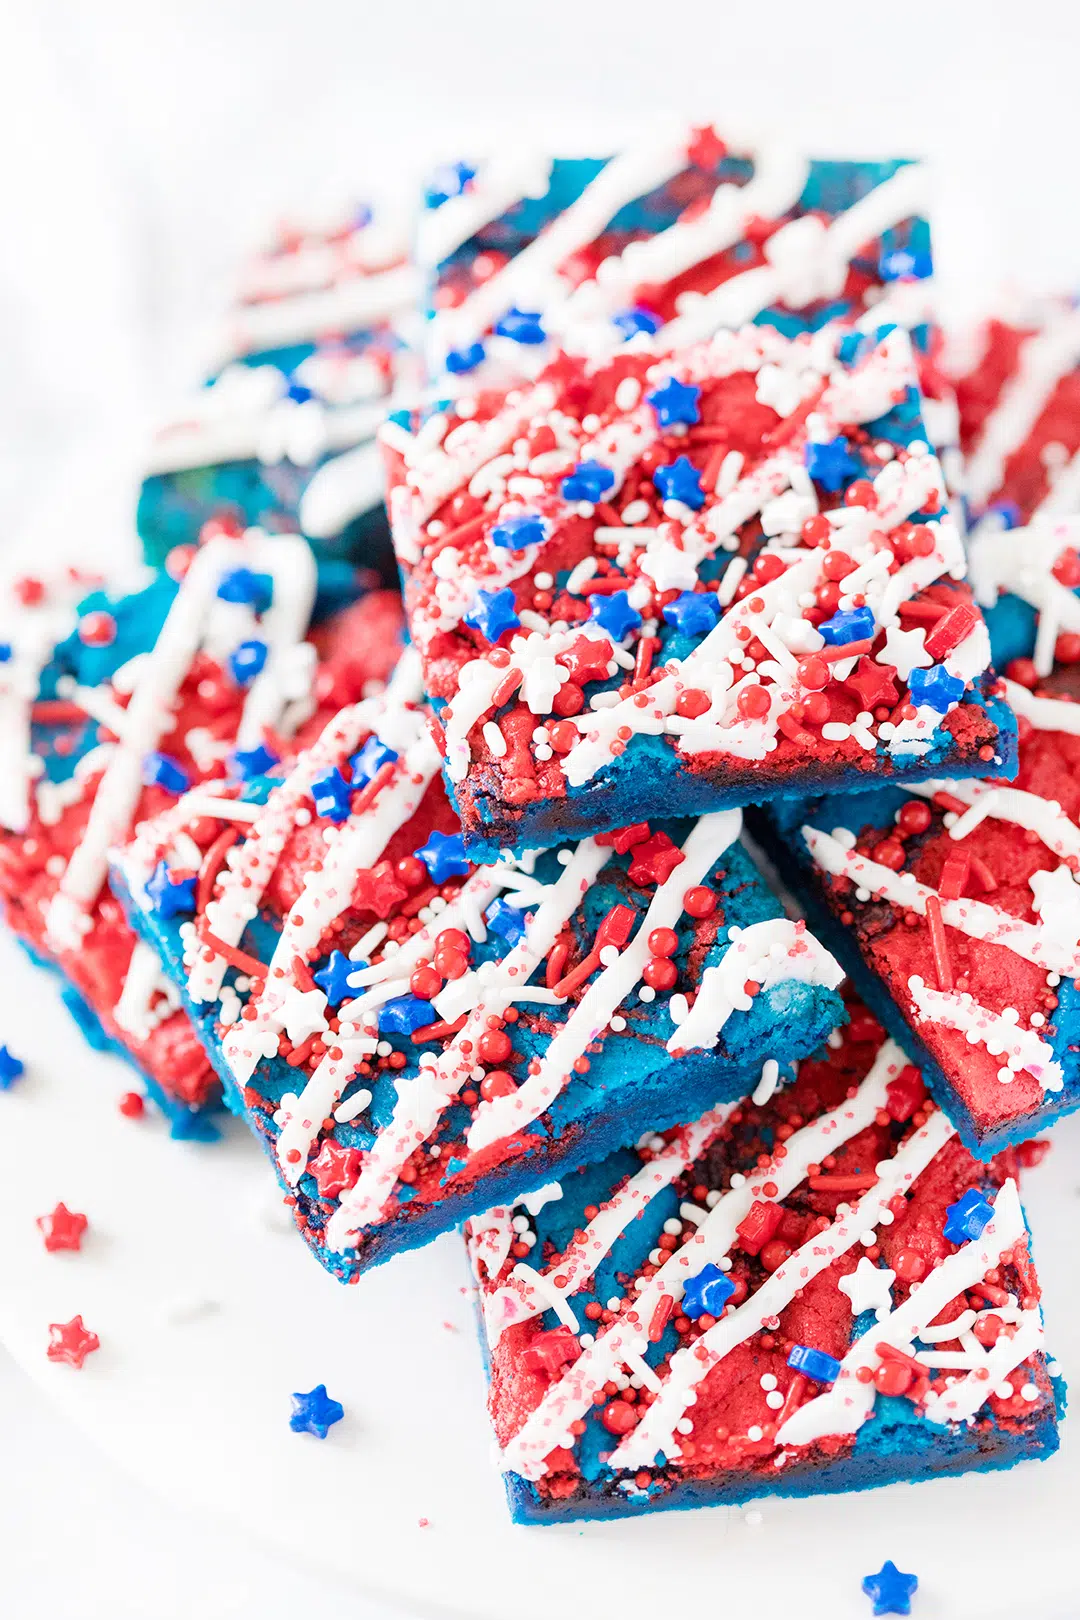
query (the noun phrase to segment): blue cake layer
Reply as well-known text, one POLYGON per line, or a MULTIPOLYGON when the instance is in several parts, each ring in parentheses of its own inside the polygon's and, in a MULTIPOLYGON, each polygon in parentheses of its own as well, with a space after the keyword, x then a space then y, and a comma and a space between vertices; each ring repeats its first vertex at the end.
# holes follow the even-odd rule
MULTIPOLYGON (((753 1084, 768 1056, 782 1063, 816 1049, 844 1015, 838 994, 821 986, 791 980, 756 994, 748 1011, 731 1014, 716 1050, 672 1058, 663 1044, 675 1033, 665 1000, 633 1009, 634 1038, 608 1036, 597 1055, 591 1047, 588 1074, 575 1074, 540 1120, 514 1138, 501 1158, 490 1150, 469 1160, 457 1156, 471 1115, 463 1103, 447 1108, 437 1138, 446 1170, 435 1193, 421 1201, 403 1184, 394 1193, 394 1210, 363 1231, 359 1246, 340 1253, 327 1247, 323 1235, 335 1204, 322 1197, 309 1170, 295 1189, 297 1217, 305 1238, 324 1265, 343 1280, 354 1280, 361 1270, 428 1241, 495 1202, 520 1196, 648 1131, 691 1117, 719 1100, 739 1097, 753 1084)), ((223 1083, 227 1105, 245 1116, 272 1156, 279 1130, 273 1118, 284 1093, 296 1092, 303 1076, 282 1059, 262 1060, 241 1095, 222 1051, 216 1008, 184 1003, 223 1083)), ((743 848, 735 844, 723 854, 710 881, 720 901, 718 938, 694 968, 695 977, 722 955, 727 931, 782 915, 743 848)), ((388 1123, 397 1097, 396 1079, 414 1076, 420 1051, 440 1049, 434 1042, 418 1049, 406 1036, 379 1033, 408 1059, 403 1071, 384 1070, 362 1081, 373 1094, 370 1106, 353 1121, 338 1125, 321 1140, 365 1152, 388 1123)), ((183 996, 187 980, 179 918, 166 919, 125 890, 122 872, 114 869, 112 883, 139 934, 159 952, 167 975, 183 996)), ((642 912, 647 899, 622 880, 628 857, 613 857, 572 921, 574 932, 590 939, 614 904, 632 904, 642 912)), ((515 1068, 545 1051, 550 1033, 518 1024, 514 1032, 515 1068)), ((245 934, 244 948, 266 962, 273 950, 277 927, 264 913, 245 934)), ((552 851, 537 860, 536 877, 547 882, 561 870, 552 851)), ((505 953, 506 943, 490 933, 486 946, 475 947, 480 961, 505 953)), ((685 918, 676 960, 684 965, 694 929, 685 918)), ((566 1006, 541 1008, 555 1026, 568 1014, 566 1006)), ((667 823, 674 836, 680 824, 667 823)))
POLYGON ((507 1475, 505 1482, 511 1517, 519 1524, 545 1524, 635 1516, 657 1508, 684 1510, 700 1507, 744 1504, 763 1497, 799 1497, 864 1490, 894 1483, 914 1482, 972 1471, 1001 1470, 1050 1456, 1059 1449, 1058 1421, 1064 1416, 1066 1401, 1064 1380, 1053 1379, 1057 1413, 1045 1415, 1020 1434, 996 1429, 986 1436, 964 1429, 953 1431, 914 1417, 910 1404, 900 1399, 879 1399, 877 1411, 860 1432, 850 1455, 830 1462, 789 1466, 769 1479, 756 1476, 681 1481, 675 1488, 627 1493, 614 1489, 582 1499, 572 1497, 554 1501, 542 1497, 533 1484, 517 1475, 507 1475))

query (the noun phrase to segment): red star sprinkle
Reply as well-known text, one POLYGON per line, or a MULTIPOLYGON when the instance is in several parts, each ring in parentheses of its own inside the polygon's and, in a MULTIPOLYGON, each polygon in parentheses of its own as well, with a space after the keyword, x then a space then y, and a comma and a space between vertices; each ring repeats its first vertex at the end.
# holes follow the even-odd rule
POLYGON ((693 127, 692 137, 687 147, 687 156, 691 164, 704 170, 713 170, 722 160, 726 156, 727 148, 712 126, 693 127))
POLYGON ((408 891, 396 876, 393 865, 388 861, 381 861, 374 869, 362 870, 358 875, 351 900, 356 910, 371 910, 379 919, 385 919, 397 905, 407 897, 408 891))
POLYGON ((662 883, 684 859, 683 853, 663 831, 657 831, 645 842, 637 846, 629 870, 630 882, 641 885, 662 883))
POLYGON ((583 1351, 575 1335, 565 1325, 557 1328, 540 1333, 524 1351, 522 1357, 523 1364, 531 1370, 544 1375, 552 1383, 560 1377, 565 1366, 576 1361, 583 1351))
POLYGON ((891 708, 898 700, 899 694, 895 685, 894 673, 890 668, 875 663, 868 656, 862 655, 854 672, 848 678, 846 684, 858 693, 863 709, 872 712, 877 705, 886 705, 891 708))
POLYGON ((51 1213, 37 1218, 36 1224, 43 1236, 45 1247, 50 1252, 65 1250, 79 1251, 81 1245, 81 1239, 88 1226, 88 1220, 84 1214, 71 1211, 60 1201, 51 1213))
POLYGON ((608 833, 597 835, 596 842, 602 847, 611 847, 621 854, 626 854, 633 846, 642 844, 651 836, 648 822, 643 822, 608 833))
POLYGON ((309 1168, 315 1177, 320 1195, 328 1198, 337 1197, 346 1189, 352 1187, 357 1178, 360 1162, 360 1151, 353 1147, 345 1147, 332 1141, 327 1141, 309 1168))
POLYGON ((86 1328, 81 1315, 77 1315, 66 1324, 49 1323, 50 1341, 46 1353, 50 1360, 81 1369, 88 1354, 100 1348, 100 1340, 96 1333, 86 1328))
POLYGON ((572 681, 579 687, 587 682, 606 679, 612 655, 612 647, 610 642, 580 635, 568 649, 560 654, 557 661, 569 671, 572 681))

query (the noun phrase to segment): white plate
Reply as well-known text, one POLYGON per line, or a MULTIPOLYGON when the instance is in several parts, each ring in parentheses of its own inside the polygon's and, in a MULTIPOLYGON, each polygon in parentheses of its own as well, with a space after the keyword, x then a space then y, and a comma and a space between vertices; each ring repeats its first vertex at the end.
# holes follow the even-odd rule
MULTIPOLYGON (((55 989, 4 936, 0 941, 3 1040, 27 1061, 27 1075, 0 1100, 0 1339, 68 1417, 146 1484, 294 1557, 343 1574, 361 1591, 423 1611, 494 1620, 552 1620, 552 1616, 691 1613, 867 1620, 861 1578, 888 1558, 920 1577, 915 1620, 996 1620, 1022 1612, 1050 1620, 1077 1614, 1080 1573, 1074 1554, 1075 1504, 1080 1497, 1080 1444, 1039 1466, 856 1495, 681 1513, 622 1523, 526 1530, 509 1524, 491 1452, 463 1252, 453 1235, 342 1288, 326 1276, 285 1222, 269 1166, 238 1126, 214 1147, 172 1142, 157 1117, 131 1122, 115 1106, 132 1081, 124 1065, 89 1052, 60 1008, 55 989), (325 1442, 289 1431, 290 1394, 323 1382, 347 1411, 325 1442), (101 1347, 78 1371, 46 1360, 47 1325, 77 1313, 101 1336, 101 1347), (81 1254, 47 1254, 33 1222, 61 1199, 92 1222, 81 1254)), ((1076 1156, 1080 1118, 1058 1127, 1053 1154, 1027 1184, 1053 1348, 1066 1371, 1080 1375, 1080 1307, 1075 1260, 1076 1156)))

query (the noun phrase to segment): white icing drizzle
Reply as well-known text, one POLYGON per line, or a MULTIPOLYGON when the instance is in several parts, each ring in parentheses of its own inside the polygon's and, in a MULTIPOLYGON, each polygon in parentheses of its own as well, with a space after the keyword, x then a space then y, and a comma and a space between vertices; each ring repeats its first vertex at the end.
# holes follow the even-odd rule
POLYGON ((121 994, 113 1011, 113 1020, 117 1026, 138 1041, 146 1041, 155 1028, 180 1007, 179 997, 174 986, 164 973, 156 951, 143 941, 136 941, 125 976, 121 994))
POLYGON ((826 226, 813 215, 793 220, 773 235, 764 246, 767 263, 730 278, 709 294, 688 301, 685 309, 659 333, 654 341, 665 349, 674 350, 708 337, 722 327, 735 327, 751 320, 770 304, 782 301, 797 307, 825 298, 836 297, 842 291, 850 260, 859 249, 897 223, 924 210, 926 202, 926 170, 913 163, 902 168, 826 226))
POLYGON ((1015 682, 1004 680, 1006 699, 1015 713, 1028 721, 1037 731, 1055 731, 1070 735, 1080 735, 1080 703, 1037 696, 1015 682))
POLYGON ((364 1161, 357 1184, 345 1192, 325 1231, 328 1245, 341 1253, 354 1245, 358 1230, 379 1217, 410 1154, 430 1136, 446 1106, 474 1069, 474 1046, 490 1015, 502 1015, 547 953, 610 857, 607 850, 588 838, 577 845, 556 883, 549 887, 535 912, 526 921, 524 935, 502 960, 492 964, 485 980, 480 1001, 467 1016, 464 1027, 434 1061, 423 1065, 416 1076, 399 1080, 398 1096, 390 1123, 379 1133, 364 1161))
POLYGON ((939 793, 946 793, 971 807, 950 826, 950 836, 955 840, 963 839, 985 818, 1005 821, 1035 832, 1043 844, 1061 859, 1072 856, 1080 859, 1080 830, 1069 820, 1058 803, 1018 789, 993 785, 969 779, 956 780, 934 780, 909 786, 906 791, 929 800, 939 793))
POLYGON ((1016 370, 1003 389, 997 404, 984 422, 980 438, 967 463, 966 486, 969 499, 977 508, 987 503, 999 485, 1007 458, 1026 440, 1057 386, 1080 362, 1080 309, 1068 309, 1053 316, 1021 346, 1016 370))
MULTIPOLYGON (((647 1331, 659 1303, 666 1294, 680 1301, 686 1283, 707 1265, 724 1259, 735 1239, 737 1229, 755 1202, 783 1201, 806 1178, 808 1168, 869 1127, 886 1100, 888 1086, 908 1061, 897 1045, 886 1041, 854 1096, 795 1132, 785 1143, 786 1157, 724 1192, 699 1225, 692 1239, 674 1252, 638 1291, 633 1307, 600 1332, 548 1391, 504 1451, 503 1468, 536 1480, 544 1473, 544 1460, 573 1423, 591 1411, 593 1395, 626 1363, 626 1356, 641 1357, 648 1348, 647 1331), (763 1190, 766 1183, 775 1184, 776 1192, 767 1197, 763 1190)), ((550 1269, 561 1274, 562 1266, 556 1263, 550 1269)))
POLYGON ((299 500, 298 517, 303 532, 313 538, 330 538, 338 535, 353 518, 375 507, 383 497, 385 481, 381 453, 375 443, 362 443, 329 461, 316 472, 299 500))
POLYGON ((543 154, 512 152, 493 154, 478 166, 475 176, 465 191, 448 198, 435 209, 426 209, 421 215, 416 228, 415 260, 427 271, 432 271, 487 225, 500 218, 512 205, 525 198, 540 199, 546 194, 550 182, 551 160, 543 154))
POLYGON ((224 1054, 239 1085, 245 1085, 261 1058, 277 1055, 279 1033, 284 1026, 282 1005, 292 978, 292 962, 297 955, 305 962, 322 937, 328 924, 348 906, 358 873, 377 862, 391 837, 415 812, 439 766, 439 754, 426 728, 409 748, 369 808, 349 817, 329 843, 321 870, 307 873, 303 890, 284 923, 268 969, 265 990, 256 1003, 256 1017, 231 1027, 224 1044, 224 1054))
POLYGON ((1063 551, 1080 545, 1080 517, 1066 517, 1056 521, 1034 520, 1026 529, 1002 529, 992 514, 972 530, 969 545, 969 564, 973 590, 982 607, 994 607, 1002 590, 1016 596, 1038 611, 1039 617, 1033 660, 1037 674, 1044 678, 1052 672, 1056 639, 1060 631, 1080 632, 1080 599, 1053 576, 1052 568, 1063 551))
MULTIPOLYGON (((1065 945, 1048 927, 1033 925, 971 898, 952 900, 938 897, 943 922, 976 939, 1008 948, 1027 961, 1043 969, 1071 977, 1080 976, 1080 947, 1065 945)), ((895 873, 883 865, 845 848, 834 836, 805 824, 801 832, 816 866, 834 876, 847 876, 859 887, 913 913, 925 917, 928 899, 937 897, 934 889, 917 881, 911 873, 895 873)))
MULTIPOLYGON (((259 627, 270 651, 265 668, 248 690, 239 732, 257 742, 264 724, 272 723, 280 711, 282 696, 279 665, 287 650, 305 633, 315 592, 315 564, 305 541, 289 536, 267 536, 252 530, 241 540, 218 536, 196 552, 152 651, 141 661, 125 716, 124 733, 110 757, 98 787, 82 839, 71 858, 46 913, 46 932, 55 948, 76 948, 90 922, 89 914, 105 879, 109 847, 124 840, 140 796, 143 759, 174 726, 173 706, 197 651, 209 635, 217 585, 228 568, 242 565, 270 575, 274 583, 274 601, 259 627)), ((238 616, 241 623, 253 622, 249 613, 238 616)), ((225 615, 232 626, 234 615, 225 615)))
POLYGON ((692 1048, 714 1048, 727 1021, 734 1011, 748 1011, 753 999, 744 988, 750 980, 763 991, 787 981, 820 984, 834 990, 844 978, 844 970, 801 924, 779 918, 760 921, 746 928, 730 930, 729 946, 720 962, 708 966, 703 973, 693 1007, 666 1045, 669 1052, 677 1055, 692 1048))
POLYGON ((1052 1047, 1034 1030, 1020 1028, 1016 1020, 992 1012, 982 1006, 968 993, 944 992, 926 984, 919 975, 913 975, 907 982, 918 1020, 939 1024, 964 1034, 970 1044, 982 1044, 992 1056, 1003 1058, 1004 1069, 997 1078, 1007 1084, 1018 1072, 1027 1071, 1045 1091, 1060 1091, 1065 1083, 1061 1065, 1055 1061, 1052 1047))
POLYGON ((570 1078, 574 1062, 584 1055, 592 1041, 603 1038, 615 1013, 637 985, 652 954, 647 937, 657 927, 672 927, 682 915, 685 890, 703 882, 724 852, 737 840, 743 822, 740 811, 725 811, 701 817, 682 846, 683 860, 658 887, 632 940, 621 951, 616 959, 596 976, 573 1011, 554 1034, 537 1068, 513 1093, 479 1104, 467 1137, 469 1150, 478 1151, 533 1123, 546 1111, 570 1078))
POLYGON ((287 299, 276 299, 241 307, 232 313, 227 336, 232 354, 243 354, 314 341, 323 334, 356 331, 391 320, 411 309, 420 293, 420 280, 417 270, 411 265, 401 265, 375 274, 344 279, 331 287, 304 292, 287 299))
MULTIPOLYGON (((875 1396, 874 1382, 861 1382, 860 1369, 872 1369, 880 1359, 876 1347, 883 1342, 913 1355, 915 1339, 954 1298, 981 1282, 1007 1251, 1025 1238, 1024 1218, 1015 1183, 1010 1177, 996 1195, 993 1216, 978 1239, 968 1241, 940 1263, 921 1283, 914 1284, 908 1298, 857 1340, 842 1360, 840 1374, 831 1388, 798 1408, 778 1431, 777 1444, 803 1446, 829 1435, 854 1435, 873 1411, 875 1396)), ((1042 1330, 1038 1309, 1020 1313, 1020 1329, 1012 1339, 1002 1332, 990 1353, 982 1353, 973 1334, 967 1357, 976 1364, 967 1375, 930 1394, 926 1403, 926 1417, 940 1423, 970 1421, 1009 1372, 1041 1346, 1042 1330)))
POLYGON ((11 656, 0 668, 0 825, 18 833, 27 830, 37 769, 31 742, 32 706, 38 697, 41 677, 57 646, 76 625, 75 602, 89 588, 86 579, 70 579, 47 583, 42 602, 27 604, 15 599, 9 583, 5 588, 6 609, 1 637, 11 648, 11 656))
MULTIPOLYGON (((556 1294, 562 1310, 568 1309, 566 1302, 584 1286, 620 1235, 660 1192, 667 1188, 701 1156, 736 1105, 731 1103, 712 1111, 682 1130, 677 1138, 624 1183, 555 1262, 548 1266, 539 1283, 532 1268, 516 1266, 507 1284, 482 1297, 483 1314, 490 1345, 494 1346, 508 1328, 553 1308, 556 1294), (555 1275, 564 1280, 556 1286, 555 1275)), ((572 1331, 579 1330, 575 1319, 572 1331)))
POLYGON ((681 1348, 671 1359, 662 1392, 645 1413, 637 1427, 620 1442, 609 1459, 614 1470, 651 1465, 658 1451, 671 1459, 681 1454, 675 1430, 708 1373, 731 1351, 780 1315, 799 1291, 860 1243, 862 1235, 877 1228, 893 1197, 909 1189, 956 1131, 941 1112, 937 1112, 899 1148, 893 1158, 878 1165, 879 1179, 847 1215, 800 1246, 743 1304, 729 1311, 693 1345, 681 1348))

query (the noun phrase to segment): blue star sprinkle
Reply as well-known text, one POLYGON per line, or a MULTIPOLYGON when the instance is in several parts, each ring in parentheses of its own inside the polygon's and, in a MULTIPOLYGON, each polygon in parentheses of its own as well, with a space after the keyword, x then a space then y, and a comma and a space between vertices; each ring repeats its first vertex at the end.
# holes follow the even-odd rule
POLYGON ((873 612, 868 606, 838 612, 818 627, 827 644, 837 646, 872 638, 876 633, 873 612))
POLYGON ((825 442, 808 442, 804 448, 804 462, 810 477, 827 491, 838 492, 847 481, 856 477, 860 470, 859 464, 850 453, 847 439, 841 436, 825 442))
POLYGON ((285 397, 291 402, 299 404, 307 403, 315 397, 313 391, 305 385, 295 381, 290 381, 285 397))
POLYGON ((705 496, 701 488, 699 472, 685 455, 680 455, 673 464, 657 468, 653 475, 653 483, 663 499, 678 501, 694 510, 700 509, 704 504, 705 496))
POLYGON ((446 354, 444 362, 447 371, 455 375, 463 375, 475 370, 485 359, 484 344, 475 342, 464 350, 451 350, 446 354))
POLYGON ((525 346, 536 346, 546 341, 546 334, 542 325, 540 313, 512 308, 493 326, 494 333, 525 346))
POLYGON ((884 281, 927 279, 933 274, 932 254, 927 250, 895 249, 881 253, 878 266, 879 274, 884 281))
POLYGON ((862 1582, 862 1591, 872 1599, 874 1616, 893 1614, 905 1616, 910 1615, 912 1596, 918 1588, 918 1577, 901 1571, 888 1559, 877 1574, 866 1576, 862 1582))
POLYGON ((787 1365, 795 1371, 819 1383, 828 1384, 835 1382, 841 1372, 841 1363, 829 1354, 814 1348, 795 1344, 790 1351, 787 1360, 787 1365))
POLYGON ((503 519, 492 529, 490 539, 495 546, 506 549, 517 550, 542 543, 550 537, 551 526, 541 515, 534 513, 521 513, 503 519))
POLYGON ((246 567, 228 571, 222 578, 216 593, 219 599, 233 604, 250 605, 256 613, 265 612, 271 604, 273 593, 272 575, 254 572, 246 567))
POLYGON ((171 793, 179 795, 187 791, 190 785, 190 778, 180 762, 170 755, 159 752, 152 752, 143 759, 142 777, 143 783, 148 786, 158 786, 171 793))
POLYGON ((145 884, 145 891, 159 916, 164 920, 177 915, 194 913, 196 904, 196 878, 192 876, 178 879, 173 878, 165 861, 160 861, 145 884))
POLYGON ((351 810, 352 787, 345 780, 340 770, 336 766, 312 782, 310 791, 317 814, 339 824, 347 819, 351 810))
POLYGON ((25 1069, 23 1062, 11 1053, 6 1045, 0 1045, 0 1091, 8 1091, 23 1074, 25 1069))
POLYGON ((376 735, 372 735, 350 761, 352 772, 352 785, 354 789, 368 784, 385 764, 395 762, 399 756, 397 752, 382 741, 376 735))
POLYGON ((960 1245, 970 1240, 978 1239, 993 1216, 993 1207, 977 1188, 969 1188, 958 1201, 947 1206, 943 1235, 951 1242, 960 1245))
POLYGON ((464 193, 476 175, 476 169, 463 162, 460 161, 439 166, 434 172, 425 189, 424 197, 426 206, 430 209, 436 209, 452 198, 464 193))
POLYGON ((676 378, 670 377, 662 385, 646 393, 646 401, 653 407, 659 427, 667 428, 677 424, 695 425, 701 419, 698 404, 701 390, 698 386, 679 382, 676 378))
POLYGON ((229 763, 234 774, 245 779, 265 775, 272 767, 280 762, 279 757, 261 743, 249 750, 235 750, 230 756, 229 763))
POLYGON ((416 855, 423 861, 433 882, 440 884, 452 876, 467 876, 470 870, 470 864, 465 855, 462 834, 444 834, 436 830, 431 833, 426 844, 416 851, 416 855))
POLYGON ((516 945, 526 932, 522 909, 509 904, 504 898, 499 897, 494 900, 485 913, 485 920, 490 930, 506 941, 509 947, 516 945))
POLYGON ((683 1315, 695 1321, 706 1313, 719 1319, 729 1298, 735 1291, 735 1285, 728 1275, 711 1262, 685 1284, 681 1309, 683 1315))
POLYGON ((228 662, 231 675, 238 686, 245 686, 249 684, 261 674, 267 662, 268 650, 266 643, 256 639, 241 642, 229 656, 228 662))
POLYGON ((520 620, 517 615, 514 593, 509 586, 496 591, 477 590, 473 607, 464 619, 465 624, 477 630, 489 642, 495 645, 503 634, 520 626, 520 620))
POLYGON ((569 501, 596 503, 615 485, 615 475, 612 469, 598 462, 590 460, 576 464, 574 472, 563 479, 560 488, 563 498, 569 501))
POLYGON ((349 977, 368 964, 360 961, 353 961, 343 952, 335 949, 331 953, 326 965, 313 975, 314 981, 324 992, 329 1005, 336 1006, 357 993, 349 984, 349 977))
POLYGON ((377 1012, 379 1035, 391 1035, 410 1036, 416 1031, 438 1021, 438 1015, 432 1003, 415 996, 411 995, 387 1001, 377 1012))
POLYGON ((640 627, 642 620, 640 613, 630 605, 627 590, 622 590, 607 596, 595 595, 591 598, 590 621, 597 624, 617 642, 621 642, 629 632, 640 627))
POLYGON ((344 1418, 344 1408, 339 1402, 329 1397, 325 1385, 320 1384, 308 1393, 292 1393, 293 1411, 289 1419, 290 1429, 296 1433, 308 1433, 320 1439, 325 1439, 331 1426, 344 1418))
POLYGON ((691 636, 701 636, 712 630, 721 618, 721 607, 714 592, 700 593, 685 591, 663 608, 663 619, 673 625, 683 634, 691 636))
POLYGON ((965 689, 964 681, 951 675, 943 665, 934 665, 924 669, 912 669, 909 678, 910 701, 917 706, 929 706, 944 715, 961 698, 965 689))
POLYGON ((11 643, 7 642, 0 642, 0 663, 7 663, 12 659, 13 653, 13 649, 11 643))
POLYGON ((662 324, 661 319, 650 311, 639 306, 615 314, 612 318, 613 324, 625 338, 630 339, 641 333, 652 335, 659 330, 662 324))

